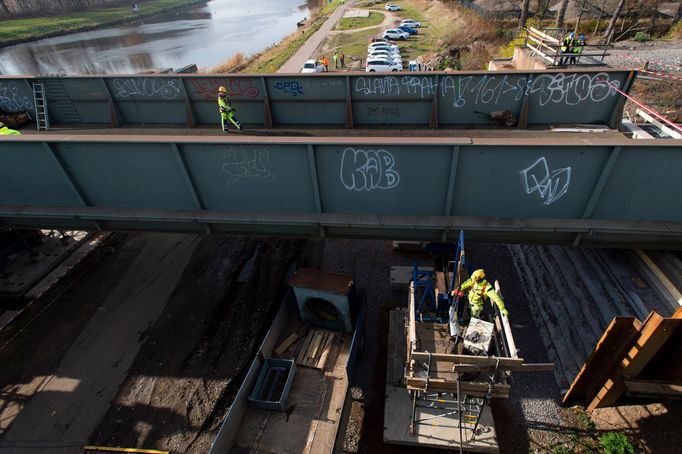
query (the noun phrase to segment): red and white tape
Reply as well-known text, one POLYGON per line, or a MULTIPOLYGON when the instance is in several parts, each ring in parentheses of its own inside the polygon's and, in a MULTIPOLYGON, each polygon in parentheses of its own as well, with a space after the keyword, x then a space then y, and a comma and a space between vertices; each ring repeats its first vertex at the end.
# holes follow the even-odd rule
POLYGON ((637 69, 638 73, 639 72, 656 75, 656 76, 668 79, 677 81, 682 82, 682 78, 680 77, 676 77, 669 74, 646 70, 641 69, 637 69))
POLYGON ((678 132, 682 133, 682 126, 678 125, 662 115, 621 90, 616 86, 609 82, 605 82, 610 86, 616 91, 652 115, 653 115, 663 122, 675 129, 678 132))

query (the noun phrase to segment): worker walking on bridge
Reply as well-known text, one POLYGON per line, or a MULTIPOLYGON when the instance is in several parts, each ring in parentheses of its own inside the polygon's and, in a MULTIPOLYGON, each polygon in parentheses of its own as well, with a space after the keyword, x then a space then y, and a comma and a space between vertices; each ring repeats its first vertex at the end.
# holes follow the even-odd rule
POLYGON ((483 269, 478 269, 472 273, 471 277, 460 285, 459 289, 452 290, 451 295, 454 296, 464 297, 464 292, 468 291, 468 298, 471 317, 480 318, 484 305, 484 301, 486 297, 495 303, 498 307, 503 315, 508 315, 508 312, 502 299, 497 293, 494 288, 485 278, 485 273, 483 269))
POLYGON ((227 89, 222 85, 219 89, 219 96, 218 101, 219 109, 221 116, 221 120, 222 128, 224 132, 228 132, 227 124, 226 121, 228 120, 236 127, 238 131, 241 131, 242 129, 241 123, 236 119, 235 114, 236 110, 232 107, 230 102, 227 96, 227 89))
POLYGON ((21 135, 21 132, 9 128, 2 122, 0 122, 0 135, 21 135))

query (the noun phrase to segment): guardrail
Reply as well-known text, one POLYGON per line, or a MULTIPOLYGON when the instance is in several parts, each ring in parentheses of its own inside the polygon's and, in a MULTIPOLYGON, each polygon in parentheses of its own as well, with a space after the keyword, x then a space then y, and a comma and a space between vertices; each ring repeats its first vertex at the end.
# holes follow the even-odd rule
MULTIPOLYGON (((563 37, 558 38, 533 27, 525 28, 524 46, 532 51, 544 60, 542 61, 549 66, 569 66, 573 67, 602 66, 607 66, 603 61, 606 56, 611 55, 607 53, 609 46, 604 44, 586 44, 580 47, 587 49, 578 54, 570 52, 562 52, 561 50, 563 37), (575 62, 568 63, 569 59, 575 59, 575 62)), ((558 29, 552 29, 555 36, 558 29)))

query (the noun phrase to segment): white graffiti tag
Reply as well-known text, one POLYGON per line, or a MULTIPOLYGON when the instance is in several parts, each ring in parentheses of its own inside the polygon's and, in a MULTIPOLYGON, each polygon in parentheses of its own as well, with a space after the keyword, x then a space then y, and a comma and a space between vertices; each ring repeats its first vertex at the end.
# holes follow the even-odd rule
POLYGON ((542 157, 533 164, 520 172, 524 189, 527 194, 531 194, 537 190, 545 205, 550 205, 564 195, 568 190, 571 177, 571 166, 555 170, 550 173, 546 158, 542 157))
POLYGON ((23 95, 21 88, 16 82, 9 82, 5 84, 0 82, 0 110, 7 112, 12 112, 29 111, 33 109, 33 105, 29 97, 23 95))
POLYGON ((536 77, 528 91, 529 94, 538 93, 538 103, 542 106, 552 103, 571 106, 579 104, 584 101, 600 102, 611 96, 617 96, 617 92, 614 88, 620 88, 620 80, 609 80, 609 74, 601 72, 596 74, 569 74, 561 73, 553 75, 545 74, 536 77))
POLYGON ((176 79, 154 78, 131 78, 127 79, 113 79, 113 85, 116 90, 116 96, 120 98, 127 98, 132 96, 145 97, 161 97, 167 99, 175 99, 181 92, 181 82, 176 79))
POLYGON ((352 148, 348 148, 344 150, 341 162, 341 171, 340 173, 341 181, 346 189, 350 191, 371 191, 377 189, 391 189, 399 185, 400 175, 394 168, 396 162, 394 157, 390 152, 383 150, 356 150, 352 148))
POLYGON ((228 189, 234 187, 235 183, 246 178, 254 178, 275 179, 275 175, 270 169, 270 154, 268 149, 247 149, 239 147, 230 147, 222 153, 222 169, 227 177, 227 183, 228 189))

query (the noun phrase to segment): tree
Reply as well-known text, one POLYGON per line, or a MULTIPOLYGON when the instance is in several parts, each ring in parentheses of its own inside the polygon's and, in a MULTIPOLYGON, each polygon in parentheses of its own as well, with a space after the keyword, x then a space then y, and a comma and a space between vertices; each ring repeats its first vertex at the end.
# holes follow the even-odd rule
POLYGON ((603 35, 608 38, 610 36, 614 29, 619 16, 625 2, 625 0, 620 0, 608 26, 606 31, 603 35))
POLYGON ((674 16, 672 24, 674 25, 675 24, 682 19, 682 0, 681 0, 679 5, 675 16, 674 16))
POLYGON ((564 24, 564 18, 569 1, 570 0, 562 0, 557 16, 555 26, 558 28, 562 28, 564 24))
POLYGON ((530 0, 523 0, 521 14, 519 22, 519 29, 521 29, 525 27, 527 19, 529 7, 530 0))

